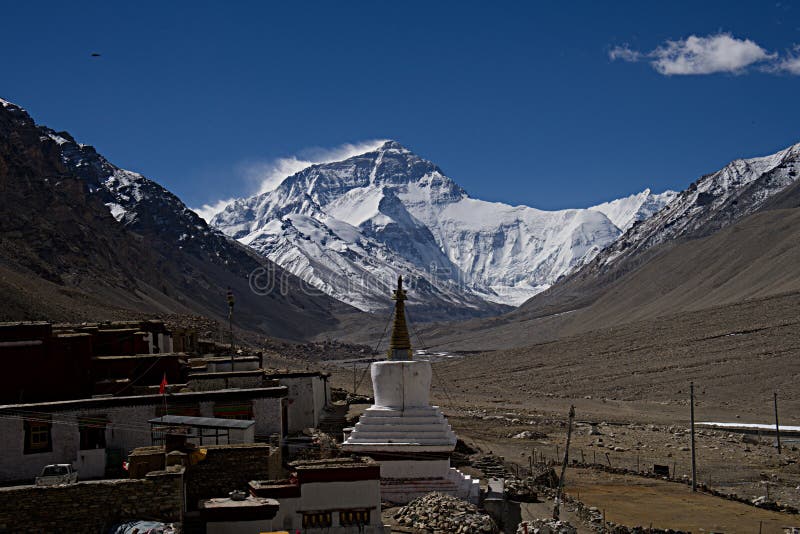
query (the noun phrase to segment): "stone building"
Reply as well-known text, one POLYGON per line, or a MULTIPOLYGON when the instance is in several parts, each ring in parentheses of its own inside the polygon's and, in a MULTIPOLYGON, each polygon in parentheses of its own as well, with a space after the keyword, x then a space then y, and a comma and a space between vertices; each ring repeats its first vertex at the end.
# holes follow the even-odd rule
MULTIPOLYGON (((0 402, 11 403, 54 401, 89 397, 98 394, 132 394, 133 379, 138 387, 160 383, 162 377, 166 375, 169 383, 185 382, 187 371, 186 354, 173 352, 173 337, 162 321, 128 321, 122 322, 69 325, 55 325, 45 322, 0 323, 0 360, 4 365, 4 372, 0 377, 0 402)), ((191 347, 197 344, 191 332, 182 331, 179 346, 191 347)))
POLYGON ((307 428, 318 428, 325 409, 331 403, 330 389, 328 381, 329 373, 308 371, 302 372, 278 372, 266 372, 266 378, 273 380, 288 388, 285 416, 286 422, 286 433, 290 435, 298 433, 307 428))
POLYGON ((223 388, 251 387, 279 385, 289 388, 283 414, 285 436, 297 434, 308 428, 318 428, 326 408, 331 402, 329 382, 329 373, 314 371, 264 371, 260 357, 255 356, 219 357, 207 357, 192 358, 189 362, 191 369, 186 386, 193 391, 206 391, 223 388))

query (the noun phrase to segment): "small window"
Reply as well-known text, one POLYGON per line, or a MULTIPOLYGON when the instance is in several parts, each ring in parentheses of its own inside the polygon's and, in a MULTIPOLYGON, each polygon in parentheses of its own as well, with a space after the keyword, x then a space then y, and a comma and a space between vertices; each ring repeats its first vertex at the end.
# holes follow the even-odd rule
POLYGON ((90 419, 83 419, 79 420, 80 445, 80 450, 100 449, 104 449, 106 445, 106 421, 101 418, 94 418, 90 419))
POLYGON ((303 513, 303 528, 326 528, 332 526, 332 516, 331 512, 317 512, 315 513, 303 513))
POLYGON ((24 454, 30 454, 48 452, 52 451, 51 422, 43 417, 37 417, 36 420, 27 420, 24 422, 25 434, 24 454))
POLYGON ((214 417, 226 419, 249 420, 254 420, 253 413, 252 402, 247 403, 231 404, 216 403, 214 407, 214 417))
MULTIPOLYGON (((176 403, 174 404, 170 403, 167 407, 166 414, 173 415, 195 417, 200 417, 201 415, 200 409, 198 404, 176 403)), ((165 415, 164 404, 158 404, 155 408, 155 414, 157 418, 165 415)))
POLYGON ((370 514, 369 510, 348 510, 348 511, 339 511, 339 522, 341 526, 364 526, 369 524, 370 520, 370 514))

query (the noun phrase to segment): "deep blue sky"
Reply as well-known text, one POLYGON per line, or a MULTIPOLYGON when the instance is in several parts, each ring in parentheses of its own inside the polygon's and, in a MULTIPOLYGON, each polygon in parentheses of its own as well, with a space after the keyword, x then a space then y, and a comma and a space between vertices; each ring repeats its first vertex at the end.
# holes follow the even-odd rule
POLYGON ((785 53, 800 42, 800 3, 780 2, 607 2, 305 2, 6 2, 0 14, 0 97, 23 105, 40 123, 71 132, 79 141, 93 145, 118 166, 145 173, 193 205, 252 192, 242 172, 248 165, 323 147, 377 138, 393 138, 435 163, 476 197, 550 209, 585 206, 644 189, 683 188, 701 174, 716 170, 733 158, 766 154, 800 141, 800 76, 766 73, 752 67, 747 73, 662 76, 645 62, 610 61, 609 50, 623 44, 647 52, 669 40, 727 32, 739 39, 750 39, 769 52, 785 53))

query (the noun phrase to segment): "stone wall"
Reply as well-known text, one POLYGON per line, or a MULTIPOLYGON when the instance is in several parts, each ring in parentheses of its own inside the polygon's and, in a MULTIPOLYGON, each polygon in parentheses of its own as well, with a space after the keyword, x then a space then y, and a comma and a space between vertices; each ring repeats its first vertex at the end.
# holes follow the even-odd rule
POLYGON ((113 524, 134 519, 146 519, 167 522, 177 522, 182 520, 183 495, 183 469, 150 473, 146 478, 79 482, 71 485, 47 487, 23 486, 0 488, 0 532, 70 532, 105 533, 113 524))
POLYGON ((186 476, 187 509, 195 510, 199 500, 227 496, 230 491, 237 490, 248 491, 248 482, 252 480, 268 480, 281 478, 281 459, 279 449, 263 444, 246 444, 242 445, 225 445, 204 447, 208 451, 205 459, 187 469, 186 476))
POLYGON ((216 391, 226 389, 244 389, 259 388, 264 386, 263 372, 252 373, 250 372, 243 372, 240 377, 235 373, 208 373, 190 376, 187 384, 189 389, 193 391, 216 391))

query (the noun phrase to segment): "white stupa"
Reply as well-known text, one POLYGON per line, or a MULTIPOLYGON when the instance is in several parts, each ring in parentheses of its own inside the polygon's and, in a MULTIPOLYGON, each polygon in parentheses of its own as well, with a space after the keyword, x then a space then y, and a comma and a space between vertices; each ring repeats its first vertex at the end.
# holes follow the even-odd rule
POLYGON ((450 467, 450 456, 455 447, 457 439, 449 424, 438 408, 430 405, 429 396, 432 372, 429 361, 413 361, 404 308, 406 293, 402 287, 402 277, 398 277, 397 289, 392 297, 396 300, 394 322, 387 361, 372 363, 371 370, 375 404, 365 411, 343 444, 344 451, 370 456, 381 464, 381 496, 384 501, 404 504, 417 497, 438 490, 476 503, 479 497, 479 482, 450 467))

